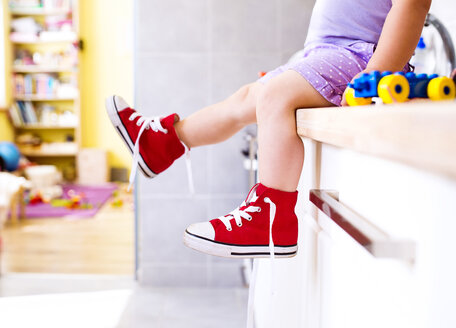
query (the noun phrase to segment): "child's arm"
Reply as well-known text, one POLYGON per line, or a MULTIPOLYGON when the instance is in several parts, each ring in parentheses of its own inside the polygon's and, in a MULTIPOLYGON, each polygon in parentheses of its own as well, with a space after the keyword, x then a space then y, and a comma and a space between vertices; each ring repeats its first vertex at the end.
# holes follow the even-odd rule
MULTIPOLYGON (((366 68, 362 73, 376 70, 381 71, 401 71, 413 54, 419 40, 427 13, 428 13, 432 0, 393 0, 391 9, 385 21, 381 35, 376 49, 366 68)), ((345 93, 341 104, 346 106, 345 93)))

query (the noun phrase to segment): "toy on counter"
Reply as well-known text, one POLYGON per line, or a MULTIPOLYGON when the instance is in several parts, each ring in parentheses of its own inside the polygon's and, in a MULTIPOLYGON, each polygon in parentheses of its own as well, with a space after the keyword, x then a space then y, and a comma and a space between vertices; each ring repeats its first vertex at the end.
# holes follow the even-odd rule
POLYGON ((409 99, 418 98, 428 98, 435 101, 442 100, 450 100, 456 98, 456 89, 455 82, 451 79, 447 77, 439 77, 438 75, 416 74, 412 72, 406 73, 401 72, 393 73, 388 71, 381 73, 377 71, 363 74, 348 85, 346 97, 348 105, 353 106, 367 105, 372 104, 372 97, 380 97, 384 104, 388 104, 398 102, 404 102, 409 99))

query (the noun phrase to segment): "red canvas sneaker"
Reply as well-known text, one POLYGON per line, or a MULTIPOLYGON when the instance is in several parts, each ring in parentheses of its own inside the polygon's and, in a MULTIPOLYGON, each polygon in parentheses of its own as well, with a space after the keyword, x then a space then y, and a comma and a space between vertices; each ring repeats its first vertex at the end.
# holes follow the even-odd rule
POLYGON ((125 143, 133 155, 133 165, 129 183, 133 181, 136 170, 136 165, 138 165, 141 172, 148 178, 153 178, 165 170, 186 151, 186 146, 181 142, 176 133, 173 125, 180 120, 178 114, 172 114, 166 117, 154 117, 152 118, 144 117, 131 108, 121 97, 114 95, 106 99, 106 107, 110 120, 125 143))
POLYGON ((297 254, 298 221, 294 210, 296 205, 298 192, 286 192, 266 187, 261 184, 257 184, 252 189, 246 199, 239 208, 226 215, 207 222, 193 224, 188 227, 184 234, 184 243, 191 248, 212 255, 235 258, 262 258, 271 256, 280 257, 293 257, 297 254))

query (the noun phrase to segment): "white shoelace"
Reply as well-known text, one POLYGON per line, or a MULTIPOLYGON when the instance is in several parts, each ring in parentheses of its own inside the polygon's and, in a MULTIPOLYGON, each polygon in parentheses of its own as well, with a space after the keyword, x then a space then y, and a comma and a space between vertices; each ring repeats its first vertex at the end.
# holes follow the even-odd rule
POLYGON ((274 220, 276 215, 276 206, 269 197, 264 197, 264 201, 270 205, 270 219, 269 240, 269 248, 270 252, 271 268, 271 278, 270 276, 271 282, 271 295, 273 296, 275 293, 275 269, 274 262, 275 258, 274 245, 272 233, 272 229, 274 220))
MULTIPOLYGON (((271 265, 270 279, 271 287, 271 297, 273 297, 275 293, 275 270, 274 261, 275 257, 274 248, 274 244, 272 236, 272 230, 273 224, 276 214, 276 205, 269 197, 265 197, 264 202, 270 205, 270 214, 269 237, 269 246, 271 265)), ((242 218, 243 218, 251 222, 252 218, 248 213, 256 212, 260 212, 261 208, 257 206, 250 206, 241 211, 240 208, 247 205, 244 201, 240 207, 234 210, 226 216, 217 218, 223 222, 228 231, 232 230, 231 224, 229 221, 234 217, 235 221, 238 226, 242 226, 242 218)), ((255 324, 254 315, 254 302, 258 264, 258 260, 254 258, 253 271, 250 283, 247 316, 247 328, 254 328, 255 324)), ((253 202, 258 198, 255 193, 251 200, 253 202)))
POLYGON ((218 217, 218 218, 225 226, 228 231, 232 231, 232 228, 230 220, 234 217, 236 224, 240 227, 242 227, 242 218, 243 218, 248 221, 252 221, 252 216, 247 213, 260 212, 261 208, 257 206, 249 206, 243 210, 239 209, 246 206, 245 200, 239 207, 235 209, 227 215, 222 217, 218 217))
MULTIPOLYGON (((135 180, 138 164, 140 154, 139 149, 139 142, 140 138, 145 130, 151 129, 155 132, 161 132, 167 135, 168 130, 164 128, 161 124, 161 117, 158 116, 154 117, 145 117, 140 115, 140 114, 136 112, 130 115, 129 120, 132 121, 139 117, 136 123, 137 126, 141 126, 139 133, 135 142, 133 154, 132 165, 131 173, 130 173, 128 190, 130 190, 135 180)), ((182 142, 181 142, 185 149, 187 173, 190 192, 194 195, 194 186, 191 165, 190 155, 190 151, 188 147, 182 142)))

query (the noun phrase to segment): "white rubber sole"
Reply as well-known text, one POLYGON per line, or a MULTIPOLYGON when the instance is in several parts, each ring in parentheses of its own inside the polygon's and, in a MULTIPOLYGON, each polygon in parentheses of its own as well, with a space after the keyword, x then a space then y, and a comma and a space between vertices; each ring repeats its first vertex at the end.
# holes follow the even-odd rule
MULTIPOLYGON (((130 137, 119 116, 117 106, 115 99, 115 96, 112 96, 105 99, 105 106, 109 117, 113 125, 120 136, 124 141, 133 156, 134 148, 134 141, 130 137)), ((153 178, 158 175, 152 171, 147 165, 140 154, 138 161, 139 170, 148 178, 153 178)))
MULTIPOLYGON (((259 245, 251 246, 226 244, 214 241, 201 237, 192 234, 187 231, 185 231, 183 240, 185 245, 195 250, 211 255, 229 258, 270 258, 270 251, 268 245, 263 246, 259 245)), ((294 245, 290 246, 274 246, 274 255, 278 258, 287 258, 294 257, 297 253, 298 245, 294 245)))

